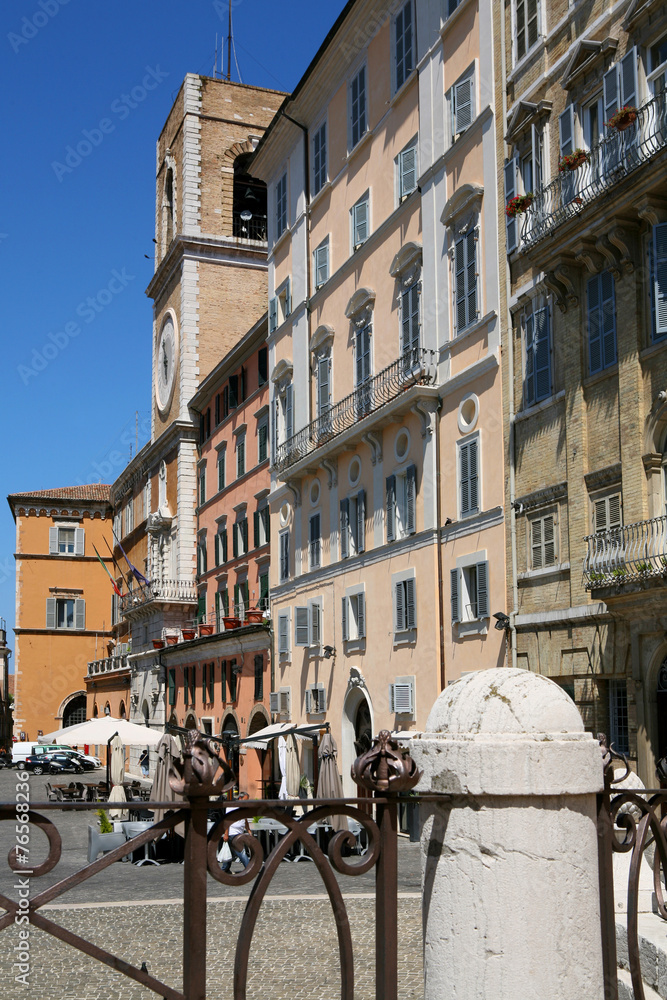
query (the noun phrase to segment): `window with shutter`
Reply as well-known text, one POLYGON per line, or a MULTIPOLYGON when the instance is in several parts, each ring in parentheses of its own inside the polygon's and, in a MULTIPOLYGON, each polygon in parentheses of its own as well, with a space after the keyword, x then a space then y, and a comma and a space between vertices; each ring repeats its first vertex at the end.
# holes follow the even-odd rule
POLYGON ((365 133, 367 128, 366 119, 366 67, 362 66, 350 84, 350 149, 354 148, 365 133))
POLYGON ((452 141, 468 129, 474 119, 474 71, 468 71, 464 77, 455 83, 451 90, 450 103, 452 131, 452 141))
POLYGON ((211 662, 209 665, 209 687, 208 700, 211 705, 214 701, 215 679, 215 663, 211 662))
POLYGON ((256 654, 254 658, 254 701, 261 701, 263 698, 263 687, 264 665, 264 658, 262 654, 256 654))
POLYGON ((268 379, 268 347, 263 347, 259 349, 257 357, 258 365, 258 385, 261 386, 267 383, 268 379))
MULTIPOLYGON (((517 194, 518 159, 513 157, 504 167, 505 204, 507 205, 517 194)), ((518 245, 518 230, 520 217, 514 216, 505 215, 506 234, 506 251, 508 254, 514 251, 518 245)))
POLYGON ((416 588, 416 582, 414 577, 408 579, 404 582, 405 590, 405 625, 406 629, 413 629, 417 627, 416 588))
POLYGON ((369 198, 367 192, 361 200, 354 205, 351 210, 352 224, 352 242, 354 250, 358 249, 367 239, 369 234, 369 198))
POLYGON ((286 582, 289 578, 290 563, 289 556, 289 531, 282 531, 280 535, 280 582, 286 582))
POLYGON ((350 502, 347 498, 340 501, 340 530, 341 558, 347 558, 350 553, 350 502))
POLYGON ((293 387, 291 384, 285 387, 284 398, 285 430, 285 440, 288 441, 294 436, 293 411, 293 387))
POLYGON ((459 514, 461 518, 473 515, 479 512, 479 484, 478 461, 478 438, 475 437, 467 441, 458 443, 459 453, 459 514))
POLYGON ((319 568, 321 557, 321 529, 320 514, 318 513, 311 516, 309 522, 309 559, 310 569, 314 569, 319 568))
POLYGON ((365 533, 366 529, 365 514, 365 491, 362 490, 357 493, 356 500, 356 505, 353 536, 354 547, 357 554, 365 551, 365 533))
MULTIPOLYGON (((574 106, 570 103, 559 116, 559 144, 560 158, 571 155, 575 147, 575 127, 574 106)), ((569 204, 576 195, 577 172, 566 170, 560 174, 562 199, 565 204, 569 204)))
POLYGON ((278 239, 287 228, 287 175, 286 173, 277 181, 275 192, 276 216, 276 239, 278 239))
POLYGON ((515 47, 515 61, 520 60, 537 43, 540 32, 540 7, 539 0, 515 0, 514 15, 515 47))
POLYGON ((275 296, 270 298, 269 303, 269 332, 274 332, 276 329, 278 324, 277 319, 278 315, 277 306, 277 299, 275 296))
POLYGON ((401 352, 410 368, 419 361, 418 352, 420 344, 420 282, 416 282, 402 293, 401 298, 401 352))
POLYGON ((396 714, 408 714, 412 715, 414 713, 413 698, 413 684, 410 682, 396 682, 390 686, 390 711, 396 714))
POLYGON ((309 627, 309 647, 319 647, 321 643, 322 625, 322 606, 321 599, 312 599, 308 601, 309 627))
POLYGON ((268 610, 269 606, 269 576, 268 571, 259 575, 259 580, 260 596, 259 607, 263 610, 268 610))
POLYGON ((324 285, 328 280, 329 276, 329 236, 313 251, 314 263, 314 280, 315 288, 318 289, 324 285))
POLYGON ((450 585, 451 607, 451 617, 452 623, 458 623, 460 620, 459 587, 459 569, 452 569, 450 572, 450 585))
POLYGON ((85 553, 85 531, 81 528, 77 528, 75 531, 75 547, 74 551, 76 556, 83 556, 85 553))
POLYGON ((476 605, 477 612, 476 617, 481 620, 489 617, 488 580, 488 563, 485 561, 477 564, 476 569, 476 580, 477 584, 476 605))
POLYGON ((208 665, 205 661, 202 665, 202 702, 205 703, 207 702, 208 687, 208 665))
POLYGON ((622 502, 620 493, 615 493, 608 496, 595 500, 593 506, 593 510, 594 532, 600 532, 610 530, 621 526, 622 522, 622 502))
POLYGON ((81 599, 76 599, 74 602, 74 615, 75 619, 74 628, 78 630, 85 630, 85 600, 81 599))
POLYGON ((176 672, 174 668, 170 668, 168 671, 168 702, 169 706, 174 706, 176 702, 176 672))
POLYGON ((349 600, 347 597, 343 597, 341 602, 342 608, 341 615, 342 613, 342 637, 343 641, 348 641, 350 636, 349 635, 349 600))
POLYGON ((405 617, 405 590, 403 582, 396 582, 395 587, 394 614, 395 614, 395 631, 399 632, 406 630, 405 617))
POLYGON ((329 351, 325 356, 319 358, 317 362, 317 405, 319 418, 325 418, 331 408, 331 356, 329 351))
POLYGON ((245 448, 245 434, 238 434, 236 442, 237 477, 240 478, 246 473, 245 448))
POLYGON ((608 270, 591 278, 587 283, 587 309, 589 344, 589 370, 592 375, 614 365, 616 361, 615 287, 613 275, 608 270))
POLYGON ((226 453, 224 449, 221 449, 218 453, 217 462, 218 484, 218 491, 224 490, 226 485, 225 466, 225 461, 226 453))
POLYGON ((309 646, 309 614, 307 606, 297 606, 295 609, 295 646, 309 646))
POLYGON ((416 595, 416 581, 413 576, 406 579, 394 581, 394 625, 396 633, 416 628, 417 624, 416 595))
POLYGON ((413 36, 413 19, 412 0, 408 0, 396 15, 394 22, 394 49, 395 63, 394 84, 396 92, 401 88, 411 73, 414 67, 413 36))
POLYGON ((279 653, 289 653, 289 613, 281 613, 278 617, 278 632, 279 646, 278 644, 279 653))
POLYGON ((652 284, 652 303, 654 336, 656 339, 667 335, 667 222, 653 226, 651 246, 652 284))
POLYGON ((416 467, 412 465, 406 470, 405 481, 405 530, 406 534, 412 534, 416 532, 416 467))
POLYGON ((257 429, 258 449, 258 464, 261 464, 267 460, 268 456, 268 423, 266 419, 263 419, 261 423, 260 422, 257 429))
POLYGON ((386 478, 386 536, 387 542, 395 540, 396 536, 396 476, 393 475, 386 478))
POLYGON ((417 188, 417 145, 414 139, 410 146, 400 152, 398 157, 399 201, 401 201, 417 188))
POLYGON ((366 635, 365 623, 366 619, 365 598, 365 593, 361 590, 356 596, 356 612, 357 638, 364 638, 366 635))
POLYGON ((326 182, 327 176, 327 142, 326 121, 315 132, 313 139, 313 187, 312 196, 317 195, 326 182))
POLYGON ((46 629, 56 629, 56 599, 52 598, 48 598, 46 601, 46 629))
POLYGON ((280 692, 270 692, 270 710, 271 714, 280 714, 280 692))
POLYGON ((526 344, 525 373, 525 399, 526 405, 532 405, 550 396, 552 392, 551 375, 551 349, 549 317, 547 308, 543 307, 525 316, 525 340, 526 344))
POLYGON ((531 523, 531 534, 532 568, 537 569, 553 565, 556 561, 555 530, 554 514, 535 519, 531 523))
POLYGON ((454 254, 454 270, 455 318, 457 333, 471 325, 477 319, 477 258, 476 254, 477 236, 477 229, 473 228, 455 241, 454 254))

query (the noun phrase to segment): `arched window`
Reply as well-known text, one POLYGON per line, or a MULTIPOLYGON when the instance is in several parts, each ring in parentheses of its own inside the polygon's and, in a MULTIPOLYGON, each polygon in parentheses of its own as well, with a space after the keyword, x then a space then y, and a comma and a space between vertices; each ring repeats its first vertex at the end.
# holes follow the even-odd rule
POLYGON ((163 206, 164 212, 163 217, 165 246, 165 250, 169 247, 174 235, 174 201, 173 178, 173 171, 171 168, 167 170, 165 181, 163 206))
POLYGON ((119 716, 122 720, 127 718, 125 704, 123 700, 121 700, 119 710, 119 716))
POLYGON ((98 718, 98 707, 96 703, 95 703, 93 707, 93 718, 98 718))
POLYGON ((86 722, 86 695, 78 695, 67 704, 63 713, 63 728, 73 725, 86 722))
POLYGON ((233 214, 233 235, 240 238, 261 241, 267 241, 267 192, 265 183, 253 177, 248 172, 248 164, 252 153, 244 153, 237 157, 234 163, 233 214))

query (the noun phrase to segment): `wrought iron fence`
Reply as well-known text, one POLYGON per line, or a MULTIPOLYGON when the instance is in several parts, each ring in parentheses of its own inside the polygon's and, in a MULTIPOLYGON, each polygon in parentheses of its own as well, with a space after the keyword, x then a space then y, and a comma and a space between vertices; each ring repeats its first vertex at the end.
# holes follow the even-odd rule
POLYGON ((528 248, 547 236, 557 226, 578 214, 582 208, 660 152, 667 143, 667 94, 661 93, 638 109, 635 120, 622 131, 608 127, 604 138, 590 150, 584 162, 574 170, 563 170, 549 185, 533 193, 533 200, 525 215, 521 229, 521 249, 528 248))
MULTIPOLYGON (((396 1000, 398 923, 397 906, 397 795, 414 787, 421 775, 410 756, 393 742, 388 732, 379 733, 372 748, 356 760, 352 772, 361 794, 373 793, 374 818, 368 811, 369 798, 234 801, 230 810, 222 796, 233 787, 237 779, 225 760, 218 755, 218 743, 193 731, 185 734, 186 744, 183 763, 176 763, 169 783, 183 802, 142 802, 141 810, 174 810, 148 828, 85 867, 19 902, 0 893, 0 905, 6 911, 0 919, 0 931, 12 925, 20 914, 26 913, 30 924, 139 983, 168 1000, 205 1000, 207 993, 207 873, 219 882, 234 888, 255 880, 241 921, 234 961, 233 1000, 245 1000, 250 949, 261 904, 282 859, 299 844, 314 862, 324 884, 334 914, 340 962, 342 1000, 354 1000, 354 957, 346 903, 333 871, 354 877, 376 868, 376 1000, 396 1000), (183 990, 177 990, 141 969, 60 925, 44 913, 43 907, 133 852, 184 823, 183 990), (259 816, 278 821, 287 832, 265 859, 260 842, 248 833, 236 836, 233 846, 249 851, 250 863, 240 874, 223 870, 217 856, 220 839, 231 823, 259 816), (355 835, 346 828, 332 835, 326 856, 308 828, 332 815, 353 819, 364 831, 369 846, 363 858, 353 863, 343 856, 343 849, 355 846, 355 835), (308 810, 296 819, 284 810, 294 803, 308 810), (219 813, 209 830, 211 809, 219 813)), ((48 857, 41 863, 14 847, 7 859, 11 870, 33 882, 56 869, 62 854, 62 842, 55 824, 42 813, 62 808, 62 804, 50 802, 32 805, 0 804, 0 819, 40 828, 48 839, 48 857)), ((99 809, 98 803, 70 802, 66 808, 83 811, 99 809)))
POLYGON ((128 612, 154 600, 169 601, 188 604, 197 602, 197 592, 195 584, 191 581, 166 579, 162 581, 153 581, 147 585, 142 585, 121 596, 121 613, 128 612))
POLYGON ((665 880, 667 873, 667 789, 619 788, 631 772, 626 758, 609 747, 606 736, 600 734, 604 766, 604 791, 598 798, 598 819, 602 937, 605 978, 605 1000, 618 1000, 618 976, 617 937, 613 854, 631 853, 627 886, 627 958, 623 958, 621 965, 629 965, 634 1000, 645 1000, 644 980, 652 980, 647 968, 642 976, 641 951, 639 936, 640 884, 643 866, 650 865, 654 898, 653 910, 662 920, 667 920, 667 906, 665 902, 665 880), (613 760, 622 762, 622 769, 614 773, 613 760))
POLYGON ((587 543, 587 552, 584 562, 584 577, 587 589, 591 590, 606 586, 638 581, 667 575, 667 515, 591 534, 584 539, 587 543))
POLYGON ((238 212, 233 212, 233 236, 239 238, 261 242, 267 242, 267 216, 251 215, 250 218, 243 218, 244 213, 238 212))
POLYGON ((365 381, 353 391, 287 440, 277 446, 274 468, 280 473, 379 409, 416 384, 434 384, 437 377, 436 352, 430 349, 414 348, 405 352, 390 365, 374 376, 365 381))

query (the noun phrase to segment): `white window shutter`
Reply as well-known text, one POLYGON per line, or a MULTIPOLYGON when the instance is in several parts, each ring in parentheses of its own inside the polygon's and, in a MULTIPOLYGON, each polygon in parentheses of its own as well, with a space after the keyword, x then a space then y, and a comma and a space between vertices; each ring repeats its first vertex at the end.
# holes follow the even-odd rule
POLYGON ((391 687, 393 688, 392 697, 393 706, 392 711, 397 714, 413 714, 413 700, 412 683, 408 682, 396 682, 391 687))
POLYGON ((348 597, 342 597, 341 607, 342 605, 342 637, 343 641, 347 641, 349 638, 348 613, 348 597))
POLYGON ((297 606, 295 609, 295 646, 309 646, 309 614, 307 606, 297 606))
POLYGON ((542 568, 542 519, 537 519, 531 524, 532 536, 532 568, 537 569, 542 568))
POLYGON ((311 689, 306 689, 305 694, 305 710, 306 714, 313 714, 312 705, 312 694, 311 689))
POLYGON ((543 525, 544 553, 544 566, 554 565, 556 559, 555 542, 555 525, 553 516, 548 516, 544 518, 543 525))
POLYGON ((457 331, 464 329, 466 325, 466 272, 465 249, 465 239, 462 237, 455 241, 455 252, 454 256, 455 276, 454 286, 455 300, 455 310, 457 331))
MULTIPOLYGON (((505 197, 506 206, 517 193, 517 159, 513 157, 504 167, 505 197)), ((516 216, 512 217, 506 215, 506 252, 510 253, 517 248, 518 242, 518 221, 516 216)))
POLYGON ((655 324, 656 334, 661 335, 667 333, 667 222, 653 226, 653 271, 655 324))
MULTIPOLYGON (((605 122, 611 119, 611 118, 619 106, 619 92, 620 88, 619 83, 619 68, 616 63, 604 74, 603 81, 604 103, 604 118, 605 122)), ((612 134, 614 129, 607 130, 612 134)))
POLYGON ((406 627, 405 600, 405 590, 403 582, 397 582, 395 585, 394 610, 395 616, 395 630, 398 632, 405 631, 406 627))
POLYGON ((85 532, 83 528, 77 528, 75 531, 75 555, 83 556, 85 553, 85 532))
POLYGON ((270 710, 271 714, 280 714, 280 692, 270 692, 270 710))
POLYGON ((46 629, 56 629, 56 599, 52 598, 46 598, 46 629))
POLYGON ((357 595, 357 630, 358 638, 363 638, 366 636, 365 623, 366 612, 365 611, 365 593, 360 591, 357 595))
POLYGON ((80 630, 85 630, 85 600, 81 599, 76 599, 74 603, 75 605, 74 609, 75 629, 80 630))
POLYGON ((327 699, 326 690, 322 687, 316 689, 314 693, 316 696, 316 705, 318 714, 324 714, 327 709, 327 699))
POLYGON ((293 413, 293 387, 290 383, 285 390, 285 437, 287 441, 292 438, 294 434, 293 413))
POLYGON ((417 185, 417 181, 416 146, 413 146, 399 153, 399 176, 400 180, 399 189, 399 194, 401 198, 405 197, 415 189, 417 185))
POLYGON ((280 694, 280 713, 288 717, 291 717, 291 688, 280 689, 279 696, 280 694))
POLYGON ((355 247, 361 245, 368 237, 368 200, 363 200, 353 207, 354 218, 354 243, 355 247))
POLYGON ((58 554, 58 527, 49 527, 49 554, 58 554))
POLYGON ((608 498, 608 528, 615 528, 621 525, 621 494, 614 494, 608 498))
POLYGON ((406 599, 405 612, 405 623, 406 629, 413 629, 417 627, 416 590, 416 581, 414 577, 405 580, 405 595, 406 599))
POLYGON ((607 519, 607 501, 606 498, 595 502, 594 507, 594 528, 596 532, 604 531, 608 528, 607 519))
POLYGON ((484 619, 489 617, 488 577, 488 562, 484 561, 477 564, 477 615, 478 619, 484 619))
POLYGON ((451 617, 452 623, 456 623, 460 621, 459 596, 459 569, 453 569, 450 571, 451 591, 451 617))

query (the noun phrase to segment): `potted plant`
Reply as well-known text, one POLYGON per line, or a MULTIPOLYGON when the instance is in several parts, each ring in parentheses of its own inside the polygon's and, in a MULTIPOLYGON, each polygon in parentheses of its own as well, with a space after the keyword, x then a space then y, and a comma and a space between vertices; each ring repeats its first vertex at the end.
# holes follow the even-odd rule
POLYGON ((196 628, 182 628, 182 637, 184 641, 190 641, 195 639, 196 633, 196 628))
POLYGON ((612 116, 609 121, 605 122, 605 126, 615 129, 616 131, 623 132, 635 122, 638 114, 637 107, 626 105, 617 110, 612 116))
POLYGON ((578 147, 571 153, 560 157, 558 165, 558 169, 560 173, 569 172, 576 170, 590 159, 590 152, 578 147))
POLYGON ((212 635, 214 631, 214 627, 213 624, 200 623, 199 628, 199 632, 200 636, 205 636, 212 635))
POLYGON ((95 861, 101 852, 106 853, 124 845, 127 840, 122 829, 116 831, 104 808, 96 811, 99 821, 98 827, 88 825, 88 863, 95 861))
POLYGON ((509 200, 506 206, 506 215, 510 218, 514 218, 518 215, 525 213, 530 207, 533 201, 533 195, 531 191, 524 195, 518 195, 509 200))
POLYGON ((253 624, 258 623, 262 623, 264 619, 264 612, 260 609, 254 608, 256 609, 248 609, 245 614, 245 619, 246 623, 253 624))
POLYGON ((157 650, 160 649, 164 648, 165 644, 166 643, 162 640, 154 640, 156 639, 152 640, 153 648, 157 650))
POLYGON ((179 640, 179 635, 167 635, 166 638, 167 645, 173 646, 177 644, 179 640))
POLYGON ((232 616, 224 616, 222 620, 224 624, 225 630, 235 629, 241 627, 241 621, 239 618, 232 616))

